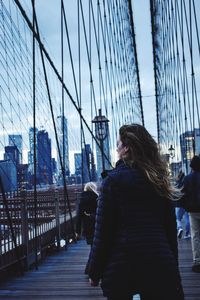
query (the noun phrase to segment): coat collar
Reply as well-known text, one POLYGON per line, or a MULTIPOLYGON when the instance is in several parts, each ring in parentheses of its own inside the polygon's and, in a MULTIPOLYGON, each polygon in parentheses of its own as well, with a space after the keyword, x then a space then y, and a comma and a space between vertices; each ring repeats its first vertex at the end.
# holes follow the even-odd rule
POLYGON ((126 165, 125 164, 124 160, 121 159, 117 161, 115 166, 117 167, 122 166, 126 165))

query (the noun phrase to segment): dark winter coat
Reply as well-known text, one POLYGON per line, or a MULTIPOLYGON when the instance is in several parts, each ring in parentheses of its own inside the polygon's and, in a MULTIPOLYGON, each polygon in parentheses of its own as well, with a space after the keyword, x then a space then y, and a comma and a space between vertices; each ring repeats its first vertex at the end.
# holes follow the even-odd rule
POLYGON ((83 192, 82 192, 78 209, 77 216, 76 231, 78 234, 82 234, 86 239, 88 244, 92 244, 94 234, 95 220, 97 204, 97 197, 98 197, 96 193, 91 191, 85 191, 83 192))
POLYGON ((184 182, 184 186, 183 190, 184 194, 182 201, 182 207, 184 207, 186 211, 191 212, 200 212, 200 172, 195 171, 185 177, 184 182))
POLYGON ((102 279, 102 288, 105 296, 113 297, 118 296, 121 300, 126 295, 131 295, 135 293, 147 291, 153 295, 157 294, 162 300, 167 299, 173 300, 184 299, 177 296, 177 292, 181 287, 177 259, 178 258, 177 245, 175 213, 170 200, 163 198, 157 194, 138 169, 128 167, 121 161, 119 161, 116 168, 112 170, 103 182, 102 190, 98 200, 98 204, 95 229, 95 233, 91 255, 90 268, 89 277, 95 281, 102 279))

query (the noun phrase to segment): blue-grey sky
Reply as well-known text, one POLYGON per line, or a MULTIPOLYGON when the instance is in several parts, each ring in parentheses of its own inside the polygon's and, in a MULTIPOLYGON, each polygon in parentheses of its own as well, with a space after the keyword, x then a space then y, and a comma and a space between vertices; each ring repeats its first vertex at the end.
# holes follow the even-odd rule
MULTIPOLYGON (((1 2, 1 10, 4 5, 8 11, 2 10, 1 27, 5 29, 1 32, 1 45, 2 63, 1 76, 0 99, 2 103, 2 115, 0 133, 1 137, 1 152, 7 143, 7 137, 9 133, 23 133, 24 149, 28 150, 27 128, 32 127, 32 34, 13 0, 1 2), (10 22, 9 13, 14 21, 10 22)), ((149 0, 132 0, 140 77, 143 102, 145 126, 156 139, 157 137, 154 81, 151 28, 149 0)), ((61 72, 60 0, 35 0, 36 11, 41 38, 59 72, 61 72)), ((36 44, 36 109, 37 119, 36 126, 47 130, 52 138, 53 148, 55 150, 55 139, 53 130, 52 121, 45 84, 38 44, 36 44)), ((82 112, 87 122, 91 127, 91 119, 95 117, 94 105, 91 112, 90 95, 91 97, 89 67, 83 31, 82 18, 81 21, 81 78, 82 112)), ((75 71, 77 79, 79 69, 78 56, 77 1, 64 0, 75 71)), ((80 125, 78 113, 65 93, 65 114, 68 119, 70 148, 71 151, 80 151, 80 125)), ((55 117, 59 115, 61 110, 61 85, 45 59, 55 117)), ((103 97, 99 97, 100 91, 100 86, 98 58, 94 32, 94 27, 92 23, 92 45, 91 49, 93 82, 95 89, 97 106, 97 110, 103 97)), ((129 90, 135 91, 131 81, 126 83, 121 91, 113 86, 107 93, 105 98, 108 105, 108 116, 110 116, 110 126, 113 132, 120 126, 119 122, 114 129, 112 115, 111 96, 113 92, 114 113, 115 111, 119 93, 124 94, 126 101, 129 90)), ((65 34, 64 39, 64 80, 69 91, 75 101, 77 101, 66 37, 65 34)), ((193 54, 197 92, 199 96, 200 71, 199 58, 199 50, 193 15, 193 43, 194 49, 193 54)), ((186 55, 187 73, 189 88, 187 96, 191 98, 191 68, 186 21, 184 18, 184 39, 186 55)), ((168 145, 175 136, 178 142, 178 134, 175 134, 177 123, 167 133, 166 152, 168 149, 168 145)), ((21 0, 20 2, 31 20, 32 20, 31 0, 21 0)), ((88 34, 88 1, 82 1, 87 31, 88 34)), ((100 29, 101 61, 105 61, 102 44, 102 34, 100 29)), ((200 10, 200 1, 195 0, 197 17, 200 10)), ((97 19, 97 2, 93 0, 95 18, 97 19)), ((114 151, 117 141, 113 138, 110 148, 114 151)), ((92 143, 91 138, 86 131, 86 143, 92 143)), ((166 95, 171 87, 167 86, 165 91, 165 84, 163 81, 163 90, 166 95)), ((183 73, 183 61, 181 56, 181 72, 183 73)), ((180 95, 182 105, 184 96, 182 91, 180 95)), ((174 45, 179 45, 181 54, 181 44, 179 40, 174 45)), ((138 112, 136 108, 133 115, 137 118, 138 112)), ((181 28, 179 24, 177 28, 180 37, 181 28)), ((124 44, 127 51, 128 44, 127 39, 124 44)), ((102 5, 103 1, 100 1, 101 11, 103 15, 102 5)), ((126 14, 124 17, 122 24, 126 23, 126 14)), ((189 101, 187 105, 189 111, 191 105, 189 101)), ((189 12, 188 3, 186 1, 187 11, 189 12)), ((102 106, 104 114, 106 108, 102 106)), ((162 27, 160 33, 162 38, 162 27)), ((103 71, 106 67, 102 65, 103 71)), ((138 98, 133 96, 132 100, 138 98)), ((127 111, 131 111, 128 106, 127 111)), ((125 25, 124 30, 127 34, 125 25)), ((199 18, 197 22, 199 27, 199 18)), ((169 101, 173 102, 174 98, 169 101)))
MULTIPOLYGON (((150 13, 149 0, 136 0, 132 2, 135 26, 137 49, 139 66, 141 86, 143 98, 143 102, 145 125, 152 135, 157 138, 156 117, 155 98, 153 95, 155 94, 154 89, 153 59, 152 52, 152 41, 151 32, 150 13)), ((60 19, 59 0, 50 0, 47 6, 45 1, 37 0, 36 2, 36 6, 38 21, 40 25, 41 31, 45 37, 45 42, 47 42, 48 48, 57 63, 58 68, 60 65, 60 50, 58 46, 60 43, 59 29, 60 23, 60 19)), ((76 30, 77 26, 77 20, 73 14, 74 5, 68 1, 66 3, 67 20, 71 37, 74 33, 74 38, 71 39, 72 47, 74 50, 77 45, 77 34, 76 30)), ((75 59, 73 60, 77 61, 77 53, 73 52, 75 59)), ((87 61, 86 65, 85 69, 87 69, 87 61)), ((70 74, 66 74, 67 77, 70 74)))
POLYGON ((151 26, 150 15, 150 11, 149 0, 135 0, 132 1, 135 26, 136 38, 139 66, 141 86, 143 101, 145 124, 146 127, 154 137, 157 137, 156 117, 155 96, 154 98, 155 93, 154 80, 153 66, 152 45, 151 26))
MULTIPOLYGON (((154 97, 148 97, 154 94, 154 87, 152 48, 151 28, 150 19, 150 15, 149 0, 134 0, 132 4, 133 8, 134 19, 135 25, 136 39, 138 54, 139 67, 142 91, 145 117, 146 125, 153 135, 156 135, 155 110, 154 102, 155 102, 154 97)), ((46 1, 40 0, 36 0, 36 10, 41 33, 50 53, 53 57, 59 70, 60 66, 60 0, 49 0, 47 5, 46 1)), ((74 8, 73 2, 64 1, 66 8, 67 20, 71 37, 74 36, 71 40, 72 48, 75 49, 77 45, 77 25, 76 12, 73 12, 74 8)), ((27 0, 23 0, 22 2, 28 10, 29 6, 27 0)), ((75 62, 77 59, 77 53, 73 52, 75 62)), ((31 10, 29 10, 30 14, 31 17, 31 10)))
MULTIPOLYGON (((143 99, 145 125, 150 132, 155 137, 157 137, 156 126, 156 117, 155 106, 154 89, 152 47, 150 17, 149 0, 137 0, 133 2, 133 8, 135 27, 138 58, 141 84, 143 99)), ((59 10, 60 0, 50 0, 47 6, 45 1, 37 0, 36 3, 36 9, 41 35, 44 37, 43 40, 52 56, 55 63, 60 71, 60 8, 59 10)), ((66 11, 67 21, 69 28, 71 44, 72 45, 75 68, 76 70, 78 67, 77 36, 77 12, 73 10, 77 7, 72 2, 64 1, 66 11)), ((83 82, 82 83, 84 98, 88 98, 88 105, 87 103, 85 109, 89 108, 89 72, 88 75, 83 76, 83 82)), ((70 66, 65 68, 65 78, 67 78, 67 83, 70 91, 74 98, 76 99, 74 87, 68 78, 72 78, 71 68, 70 66)), ((86 51, 84 54, 84 42, 82 39, 82 69, 85 73, 88 69, 88 63, 86 57, 86 51)), ((94 82, 98 80, 98 72, 93 71, 93 76, 94 82)), ((90 122, 90 114, 86 112, 85 116, 89 124, 90 122)), ((97 61, 93 60, 93 64, 98 70, 97 61)), ((24 4, 28 4, 26 0, 24 4)), ((85 13, 87 13, 87 9, 85 9, 85 13)), ((67 52, 64 54, 69 56, 67 52)), ((83 114, 84 112, 84 106, 83 108, 83 114)), ((70 116, 68 116, 68 117, 70 121, 70 116)))
MULTIPOLYGON (((11 16, 15 25, 14 29, 8 27, 8 34, 3 35, 2 53, 5 53, 3 59, 1 95, 4 106, 1 134, 4 140, 1 142, 2 152, 4 147, 7 143, 7 137, 9 133, 18 133, 23 135, 23 147, 26 152, 29 148, 28 135, 28 128, 32 126, 32 34, 12 0, 9 6, 9 2, 3 2, 11 16), (21 37, 26 43, 21 42, 17 29, 19 30, 21 37), (15 39, 10 35, 13 30, 15 39), (4 50, 3 45, 8 49, 4 50), (19 38, 19 43, 15 44, 19 38)), ((140 76, 143 99, 145 125, 152 135, 156 137, 156 117, 155 108, 154 89, 150 19, 149 0, 136 0, 133 4, 133 9, 140 76)), ((35 4, 37 17, 41 38, 53 61, 61 75, 60 0, 36 0, 35 4)), ((37 42, 36 45, 36 113, 37 117, 36 124, 37 127, 46 129, 49 133, 53 143, 52 149, 55 149, 55 138, 52 129, 52 123, 48 100, 41 63, 41 59, 37 42)), ((83 25, 81 25, 81 41, 82 95, 83 99, 82 110, 84 116, 88 123, 91 124, 90 99, 90 77, 83 31, 83 25)), ((64 1, 72 51, 76 76, 78 75, 78 48, 77 25, 77 7, 76 2, 64 1)), ((66 115, 68 119, 70 148, 71 151, 80 151, 80 125, 77 112, 65 94, 66 103, 65 107, 66 115)), ((55 116, 60 115, 61 103, 61 86, 52 70, 46 61, 46 67, 48 71, 48 78, 55 116)), ((64 79, 72 97, 76 100, 76 94, 72 78, 72 73, 67 44, 65 35, 64 42, 64 60, 65 64, 64 79)), ((100 100, 99 93, 99 79, 97 53, 95 45, 94 31, 92 39, 92 60, 93 81, 96 86, 96 100, 98 109, 100 100)), ((21 3, 30 19, 32 21, 32 14, 31 1, 27 0, 22 0, 21 3)), ((85 5, 84 10, 86 22, 88 22, 88 7, 86 2, 81 2, 85 5)), ((110 147, 114 151, 116 142, 114 139, 110 147)), ((96 10, 96 0, 93 5, 96 10)), ((129 89, 125 85, 124 90, 129 89)), ((85 142, 91 143, 91 139, 85 142)), ((3 12, 7 19, 6 12, 3 12)), ((114 97, 118 96, 113 92, 114 97)), ((95 114, 93 110, 93 118, 95 114)))
MULTIPOLYGON (((150 13, 149 0, 134 0, 132 4, 133 6, 133 15, 135 24, 136 40, 138 57, 140 76, 143 101, 145 124, 147 128, 153 136, 157 136, 155 103, 154 90, 153 58, 152 53, 152 41, 151 32, 150 13)), ((37 14, 41 30, 52 54, 55 60, 60 57, 60 53, 56 55, 58 48, 54 47, 55 46, 60 44, 59 28, 60 24, 60 10, 58 9, 60 1, 50 0, 47 6, 45 1, 37 0, 36 3, 37 14), (53 48, 51 42, 53 41, 53 48)), ((73 14, 74 5, 68 1, 65 2, 68 14, 67 13, 68 21, 69 31, 72 36, 74 33, 74 39, 71 40, 73 49, 77 46, 76 36, 77 20, 73 14)), ((60 59, 58 59, 57 64, 60 65, 60 59)))

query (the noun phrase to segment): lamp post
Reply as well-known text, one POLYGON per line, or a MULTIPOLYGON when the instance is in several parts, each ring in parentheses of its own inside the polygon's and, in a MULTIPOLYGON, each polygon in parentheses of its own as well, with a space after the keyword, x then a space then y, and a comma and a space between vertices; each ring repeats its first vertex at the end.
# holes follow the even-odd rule
POLYGON ((98 140, 100 144, 100 148, 102 161, 102 171, 106 170, 105 169, 105 165, 104 150, 104 141, 107 137, 108 133, 108 124, 109 120, 104 116, 102 116, 102 113, 100 108, 99 111, 99 115, 95 117, 93 121, 91 122, 95 124, 95 135, 98 140))
POLYGON ((172 159, 175 157, 175 149, 171 144, 169 149, 168 149, 171 160, 172 159))
MULTIPOLYGON (((175 156, 175 148, 171 145, 173 144, 171 144, 168 150, 169 152, 169 157, 171 158, 171 162, 175 156)), ((172 162, 171 163, 171 173, 174 177, 174 173, 173 170, 174 172, 172 162)))

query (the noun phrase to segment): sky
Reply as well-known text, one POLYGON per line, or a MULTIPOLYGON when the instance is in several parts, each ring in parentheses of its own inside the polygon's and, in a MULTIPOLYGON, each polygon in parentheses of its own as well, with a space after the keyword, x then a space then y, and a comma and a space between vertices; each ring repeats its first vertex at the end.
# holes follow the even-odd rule
MULTIPOLYGON (((133 8, 133 14, 135 26, 136 40, 138 57, 140 77, 141 87, 143 99, 143 103, 145 126, 157 140, 156 116, 154 84, 153 64, 152 47, 151 27, 150 18, 150 13, 149 0, 136 0, 132 2, 133 8)), ((56 45, 60 43, 60 37, 58 33, 56 25, 60 23, 60 11, 55 8, 55 1, 50 0, 47 8, 45 1, 37 0, 36 3, 36 8, 41 35, 45 37, 44 41, 47 45, 50 53, 60 70, 60 60, 56 59, 61 55, 57 55, 57 50, 56 45)), ((70 34, 71 36, 76 34, 76 29, 72 29, 77 27, 77 21, 69 11, 73 10, 73 6, 68 2, 64 2, 67 8, 67 17, 70 34)), ((76 48, 76 37, 71 40, 72 44, 72 48, 76 48)), ((71 75, 66 74, 66 78, 71 75)), ((88 85, 86 81, 85 86, 88 85)), ((88 122, 89 120, 89 113, 88 115, 88 122)))
MULTIPOLYGON (((151 32, 150 19, 149 0, 135 0, 133 3, 133 14, 135 26, 136 40, 139 66, 140 78, 143 102, 145 126, 156 139, 156 115, 155 106, 154 87, 153 65, 151 32)), ((38 22, 40 30, 41 39, 44 44, 57 68, 61 72, 60 45, 60 0, 36 0, 35 3, 38 22)), ((24 104, 27 99, 29 102, 29 107, 31 107, 31 90, 26 90, 14 84, 19 80, 20 75, 22 82, 25 77, 31 88, 32 73, 28 71, 17 69, 21 62, 16 61, 15 70, 11 69, 10 78, 7 79, 11 87, 12 94, 8 92, 8 105, 12 100, 14 107, 19 107, 19 114, 23 114, 28 109, 24 104)), ((45 128, 49 133, 52 129, 52 123, 49 117, 50 111, 46 101, 48 97, 45 86, 38 80, 42 67, 38 61, 41 60, 38 48, 36 50, 36 64, 38 69, 36 71, 36 84, 39 89, 38 100, 36 107, 38 117, 36 126, 39 128, 45 128)), ((24 151, 24 162, 27 162, 27 153, 29 146, 27 132, 27 128, 32 126, 32 114, 30 109, 30 114, 26 114, 26 120, 16 119, 13 123, 11 120, 6 128, 6 132, 3 128, 2 134, 4 137, 3 147, 6 143, 5 137, 9 133, 23 133, 24 151), (20 128, 19 132, 17 128, 20 128)), ((78 70, 77 41, 77 23, 76 12, 74 12, 74 2, 65 0, 67 19, 72 45, 75 69, 78 70)), ((68 99, 66 110, 71 111, 67 116, 69 123, 69 127, 71 156, 70 161, 73 161, 73 151, 80 148, 80 140, 77 134, 80 129, 80 123, 74 121, 77 113, 68 99)), ((88 63, 82 59, 82 85, 84 96, 83 111, 87 112, 84 115, 89 125, 91 121, 91 117, 89 112, 89 94, 90 96, 89 82, 88 63)), ((60 115, 60 107, 61 89, 55 75, 50 70, 49 75, 49 83, 54 104, 55 115, 60 115)), ((32 54, 32 38, 31 34, 20 21, 22 19, 20 13, 16 14, 16 10, 11 4, 10 8, 15 23, 19 28, 28 43, 30 50, 30 62, 27 61, 30 65, 26 70, 32 69, 31 64, 32 54)), ((67 86, 74 99, 76 99, 76 95, 72 79, 71 67, 68 67, 69 57, 69 53, 65 52, 66 66, 64 75, 67 81, 67 86)), ((20 2, 24 8, 31 21, 32 19, 31 0, 21 0, 20 2)), ((20 44, 8 51, 8 55, 15 58, 15 54, 20 51, 20 44)), ((9 115, 15 114, 14 109, 10 106, 6 108, 9 115)), ((98 74, 94 69, 93 76, 94 81, 98 82, 98 74)), ((86 51, 84 47, 84 41, 82 41, 82 53, 86 58, 86 51)), ((93 61, 94 68, 98 68, 98 63, 93 61)), ((8 77, 7 70, 3 74, 4 78, 8 77)), ((53 157, 57 156, 53 146, 53 157)), ((8 1, 5 3, 9 9, 8 1)), ((4 114, 5 121, 6 123, 6 114, 4 114)), ((67 49, 65 40, 65 47, 67 49)))
MULTIPOLYGON (((145 125, 152 135, 157 138, 156 117, 154 82, 153 66, 152 45, 150 14, 149 0, 132 0, 133 13, 135 28, 137 49, 139 66, 140 77, 143 100, 144 115, 145 121, 145 125)), ((48 46, 48 49, 56 61, 56 48, 52 46, 51 40, 53 41, 53 45, 60 44, 60 35, 59 37, 55 25, 60 22, 60 11, 57 9, 55 9, 55 3, 59 4, 59 1, 55 0, 49 0, 48 8, 46 5, 46 1, 40 0, 36 0, 36 7, 38 19, 38 22, 40 25, 41 32, 44 37, 44 42, 46 42, 48 46), (52 19, 54 20, 52 23, 52 19)), ((73 28, 76 28, 76 22, 78 21, 73 18, 73 14, 67 14, 68 19, 69 31, 73 34, 73 28)), ((63 3, 65 3, 68 11, 73 10, 73 6, 68 1, 63 3)), ((27 0, 24 0, 24 4, 27 5, 27 0)), ((61 61, 57 61, 58 67, 61 61)), ((72 44, 76 42, 72 40, 72 44)))
POLYGON ((149 0, 136 0, 132 1, 135 26, 137 49, 139 66, 141 85, 143 100, 144 113, 145 125, 148 131, 157 139, 156 115, 155 98, 154 76, 153 69, 152 41, 151 30, 150 11, 149 0))
MULTIPOLYGON (((1 32, 0 48, 1 56, 4 66, 1 70, 0 103, 1 108, 0 147, 0 154, 2 154, 7 143, 7 137, 9 133, 23 133, 24 150, 26 153, 24 162, 27 162, 27 152, 29 148, 27 128, 32 127, 32 33, 28 28, 13 0, 6 0, 1 2, 1 6, 5 5, 11 13, 15 26, 10 25, 9 13, 4 12, 4 17, 0 20, 7 31, 6 35, 1 32), (28 45, 29 51, 27 58, 22 55, 26 54, 25 43, 19 42, 18 26, 21 33, 28 45), (15 40, 11 32, 15 33, 15 40), (20 53, 23 47, 24 54, 20 53), (8 20, 3 24, 4 18, 8 20)), ((157 130, 155 98, 152 45, 151 26, 149 0, 132 0, 133 12, 139 68, 145 126, 157 141, 157 130)), ((40 31, 41 39, 60 74, 61 70, 60 0, 35 0, 36 12, 40 31)), ((182 89, 177 98, 166 98, 171 87, 165 84, 166 77, 161 77, 164 99, 162 105, 166 108, 171 103, 170 110, 163 109, 163 118, 166 122, 162 122, 163 143, 162 148, 165 153, 169 147, 172 142, 178 150, 179 146, 180 127, 177 131, 179 121, 185 122, 183 105, 186 94, 182 89), (176 118, 175 106, 182 109, 182 118, 176 118), (175 102, 181 99, 180 104, 175 102)), ((56 157, 55 136, 52 124, 52 120, 41 62, 41 58, 37 44, 36 49, 36 85, 38 89, 36 100, 37 128, 44 128, 49 132, 52 142, 53 156, 56 157)), ((90 100, 90 76, 83 30, 83 25, 81 25, 81 64, 82 72, 81 76, 82 106, 82 112, 87 122, 91 127, 91 121, 97 113, 91 113, 90 100)), ((73 151, 81 152, 79 115, 65 93, 65 114, 68 120, 71 162, 73 160, 73 151)), ((78 79, 78 58, 77 1, 64 0, 65 7, 76 76, 78 79)), ((61 85, 46 61, 46 66, 48 70, 48 78, 55 116, 61 115, 61 85)), ((185 59, 187 67, 187 79, 189 84, 187 111, 191 109, 192 105, 191 96, 191 65, 189 41, 187 29, 186 18, 184 17, 183 25, 184 31, 185 59)), ((197 96, 200 93, 199 89, 200 75, 198 33, 195 29, 194 11, 192 19, 193 54, 197 91, 197 96)), ((100 90, 97 51, 95 41, 94 29, 92 26, 92 66, 93 80, 96 90, 98 109, 100 106, 100 90)), ((64 79, 73 99, 77 100, 73 79, 66 37, 65 34, 64 46, 65 50, 64 57, 65 62, 64 79)), ((179 48, 181 69, 178 76, 174 73, 174 78, 180 82, 184 66, 180 39, 181 27, 179 20, 177 27, 179 36, 173 44, 179 48)), ((22 0, 20 1, 31 21, 32 17, 31 0, 22 0)), ((88 1, 82 1, 86 25, 88 34, 88 1)), ((171 57, 162 52, 160 57, 167 66, 171 57)), ((95 17, 97 19, 97 0, 92 0, 95 17)), ((197 17, 200 10, 200 0, 195 1, 197 17)), ((121 93, 130 89, 130 85, 133 91, 132 84, 125 84, 121 93)), ((169 41, 163 38, 165 31, 164 26, 161 35, 161 43, 169 41)), ((85 129, 86 135, 86 142, 92 144, 90 136, 85 129)), ((116 140, 112 140, 111 145, 112 153, 116 147, 116 140)), ((118 123, 113 130, 113 122, 109 122, 113 133, 119 125, 118 123)), ((106 100, 111 104, 111 98, 108 91, 106 100)), ((175 2, 171 1, 166 3, 177 3, 181 6, 181 1, 175 2)), ((185 1, 189 14, 189 1, 185 1)), ((118 91, 114 96, 113 100, 118 99, 118 91)), ((108 116, 112 120, 111 107, 108 116)), ((126 39, 125 47, 131 44, 126 39)), ((128 34, 125 25, 124 30, 126 37, 128 34)), ((122 22, 122 24, 126 23, 126 15, 122 22)), ((197 18, 198 27, 200 27, 199 18, 197 18)), ((166 68, 166 74, 172 71, 166 68)), ((172 26, 174 35, 176 27, 172 26)), ((102 0, 98 3, 100 3, 102 13, 102 0)), ((106 60, 102 53, 102 61, 106 60)), ((100 31, 100 39, 102 42, 102 35, 100 31)), ((137 110, 133 115, 137 117, 137 110)), ((117 89, 113 88, 113 94, 117 89)), ((191 118, 187 112, 189 121, 191 118)), ((125 108, 128 112, 132 110, 125 108)), ((177 62, 176 57, 173 63, 177 62)), ((126 3, 121 0, 121 4, 126 3)), ((181 133, 186 129, 181 129, 181 133)))

